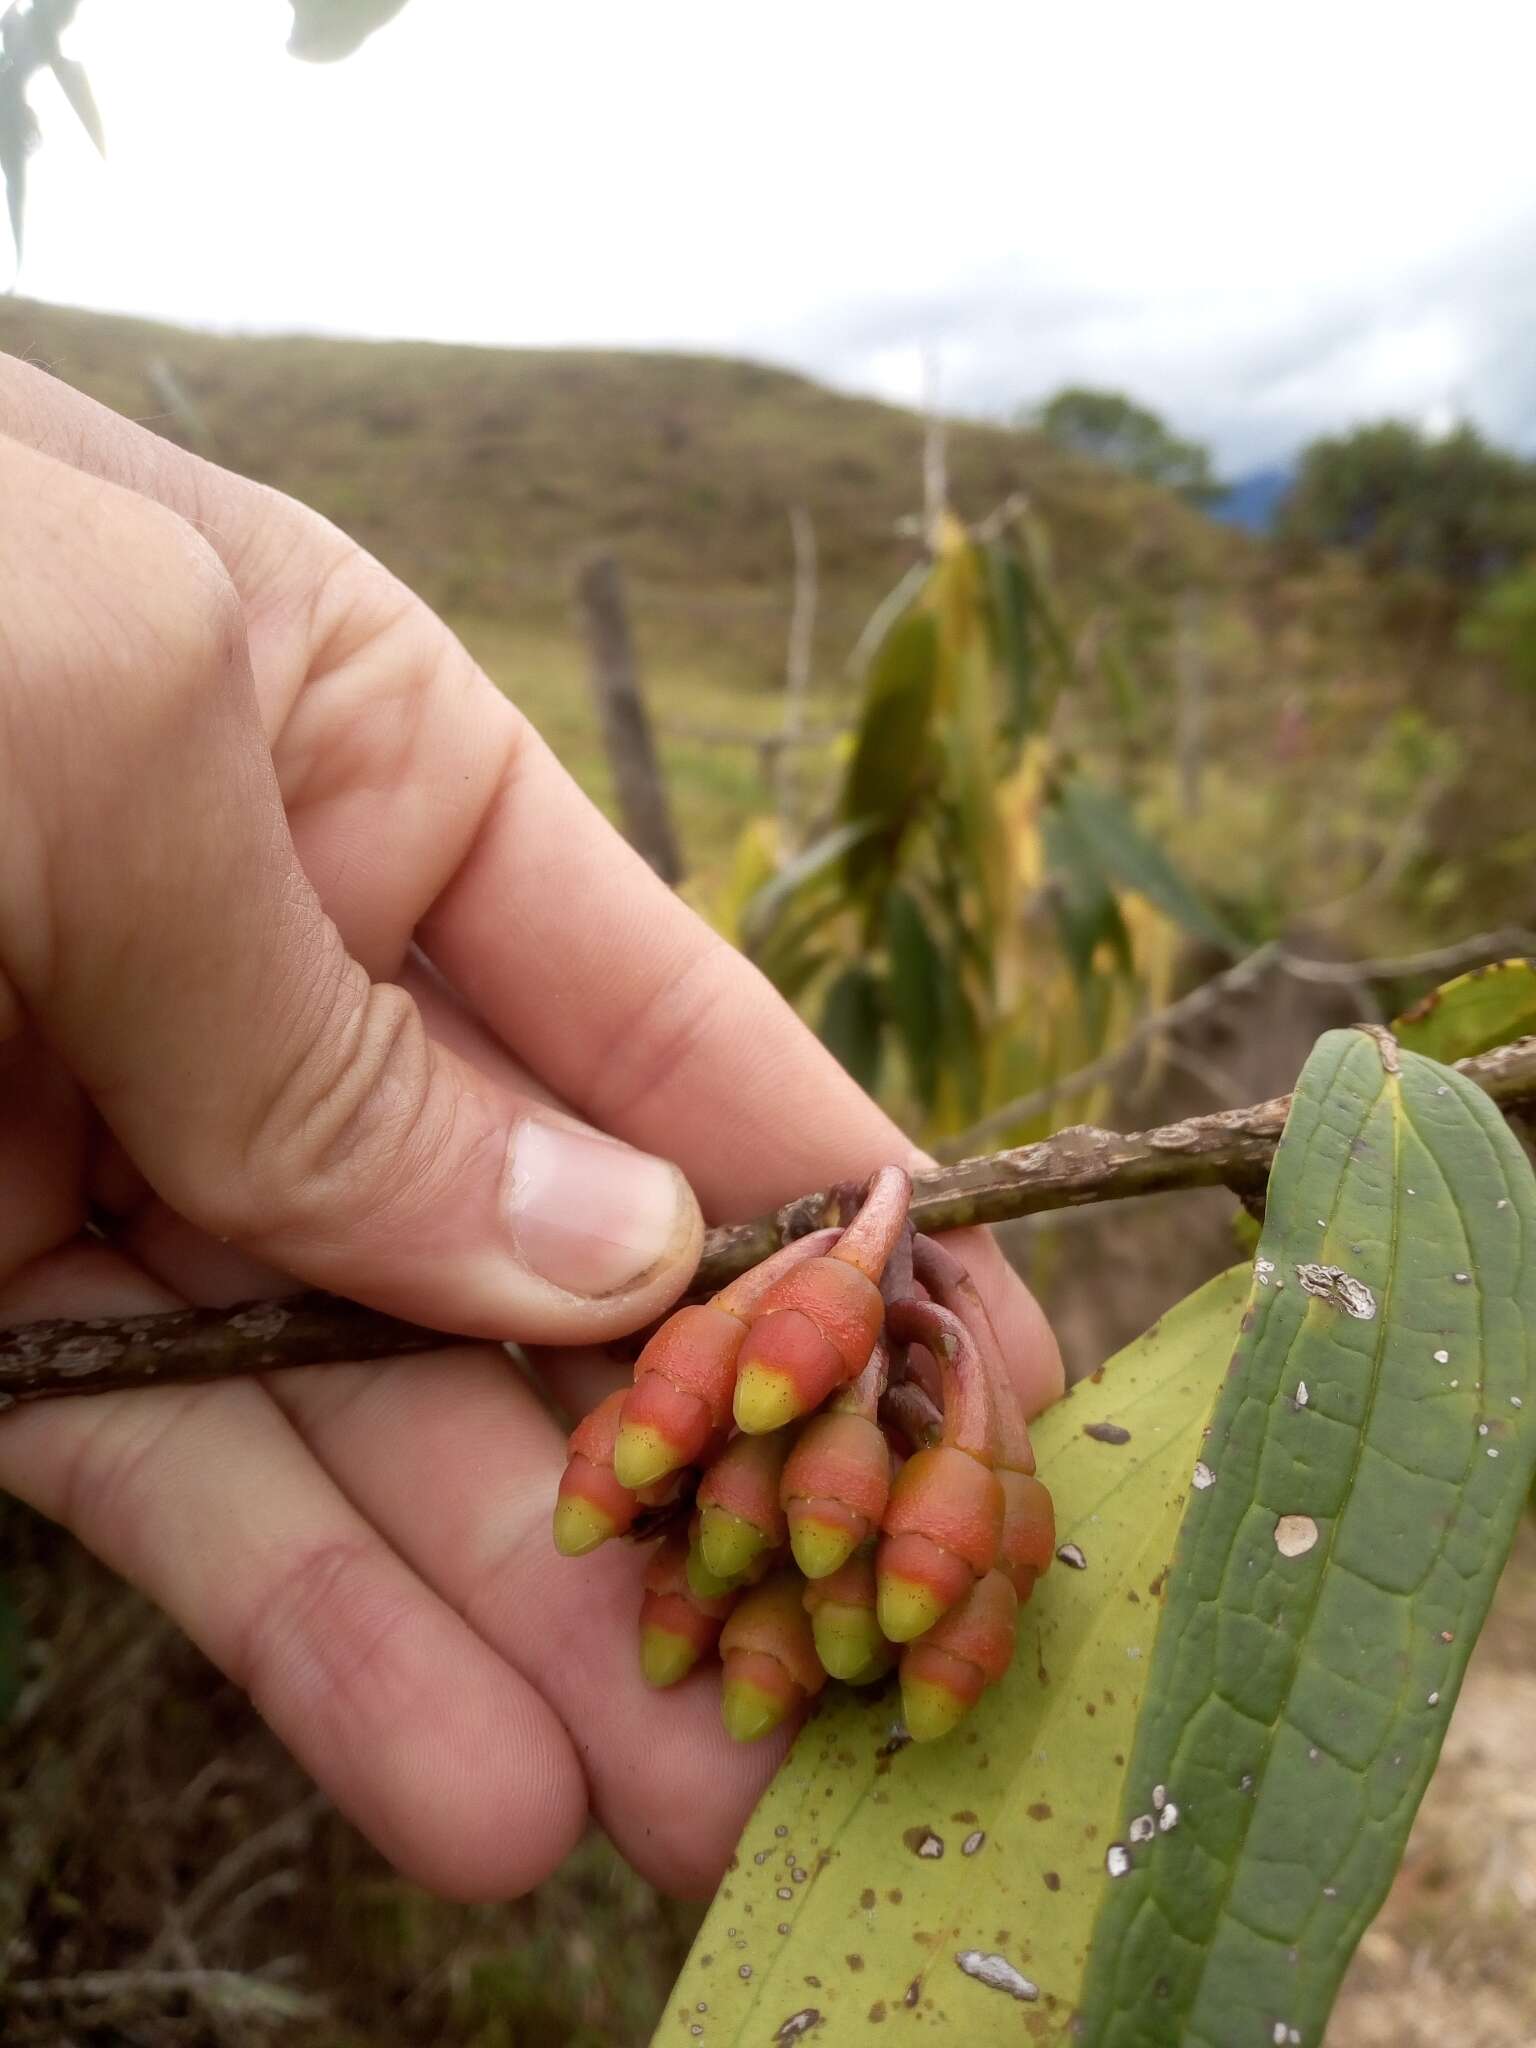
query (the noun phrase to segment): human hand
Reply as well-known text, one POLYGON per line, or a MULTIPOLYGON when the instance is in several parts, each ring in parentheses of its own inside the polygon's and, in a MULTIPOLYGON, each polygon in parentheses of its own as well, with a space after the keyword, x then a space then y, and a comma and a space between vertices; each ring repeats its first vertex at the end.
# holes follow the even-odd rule
MULTIPOLYGON (((598 1345, 653 1318, 687 1284, 707 1215, 741 1216, 911 1150, 751 967, 690 914, 613 832, 442 624, 373 561, 306 509, 173 449, 22 366, 0 357, 0 1319, 115 1314, 319 1285, 440 1327, 533 1344, 554 1399, 576 1413, 617 1383, 598 1345), (117 1219, 110 1246, 82 1234, 92 1206, 117 1219)), ((619 1545, 574 1564, 553 1553, 548 1516, 564 1455, 561 1429, 498 1347, 490 1343, 421 1358, 25 1408, 0 1419, 0 1484, 59 1520, 154 1597, 235 1680, 331 1797, 401 1869, 445 1894, 501 1897, 548 1875, 593 1815, 658 1885, 686 1892, 713 1884, 784 1742, 739 1751, 720 1730, 716 1682, 702 1676, 659 1698, 640 1681, 633 1639, 641 1557, 619 1545)), ((1060 1362, 1037 1309, 984 1236, 957 1241, 987 1292, 1032 1412, 1059 1388, 1060 1362)))

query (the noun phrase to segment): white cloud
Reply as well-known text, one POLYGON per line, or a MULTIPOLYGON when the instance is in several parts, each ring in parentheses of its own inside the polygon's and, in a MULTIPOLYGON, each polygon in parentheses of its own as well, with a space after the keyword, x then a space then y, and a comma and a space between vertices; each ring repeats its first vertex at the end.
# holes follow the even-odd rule
POLYGON ((25 289, 43 297, 219 326, 311 329, 516 343, 674 344, 769 354, 882 395, 915 397, 925 351, 937 349, 948 402, 1005 411, 1067 379, 1127 385, 1242 463, 1363 413, 1468 409, 1501 431, 1534 438, 1536 381, 1520 344, 1534 292, 1522 228, 1536 217, 1527 105, 1536 16, 1521 0, 1466 0, 1455 10, 1403 0, 1295 0, 1287 7, 1005 0, 780 0, 772 9, 668 0, 581 0, 555 8, 509 0, 419 0, 344 65, 309 68, 285 56, 286 0, 83 0, 71 45, 89 66, 108 126, 111 160, 101 167, 51 87, 37 88, 47 143, 34 168, 25 289))

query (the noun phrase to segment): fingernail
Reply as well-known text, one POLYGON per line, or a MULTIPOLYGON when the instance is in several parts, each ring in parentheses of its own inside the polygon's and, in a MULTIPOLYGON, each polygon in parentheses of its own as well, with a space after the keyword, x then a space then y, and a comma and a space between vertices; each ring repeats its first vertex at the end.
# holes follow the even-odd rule
POLYGON ((503 1189, 504 1211, 520 1258, 533 1273, 568 1294, 595 1299, 627 1290, 668 1259, 683 1255, 692 1239, 695 1217, 693 1198, 678 1170, 671 1163, 633 1150, 595 1133, 530 1119, 519 1124, 511 1142, 503 1189))

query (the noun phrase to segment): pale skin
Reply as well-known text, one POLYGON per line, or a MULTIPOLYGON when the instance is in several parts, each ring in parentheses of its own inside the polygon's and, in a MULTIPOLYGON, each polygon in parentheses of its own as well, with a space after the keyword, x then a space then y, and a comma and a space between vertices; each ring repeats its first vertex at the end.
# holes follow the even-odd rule
MULTIPOLYGON (((762 979, 652 876, 575 787, 527 723, 426 606, 313 512, 174 449, 25 366, 0 356, 0 1319, 113 1314, 318 1285, 444 1328, 529 1343, 554 1397, 573 1415, 617 1383, 601 1345, 655 1317, 687 1284, 703 1228, 912 1153, 762 979), (91 1207, 115 1220, 112 1247, 82 1233, 91 1207)), ((240 1686, 320 1785, 401 1870, 448 1896, 507 1897, 548 1876, 594 1817, 646 1877, 679 1893, 711 1888, 788 1737, 738 1750, 719 1728, 717 1681, 702 1674, 660 1697, 640 1681, 634 1635, 641 1557, 627 1546, 562 1561, 548 1538, 562 1432, 495 1343, 408 1360, 39 1406, 0 1417, 0 1485, 60 1522, 151 1595, 240 1686)), ((984 1236, 952 1239, 985 1288, 1031 1413, 1059 1391, 1060 1359, 1038 1309, 984 1236)))

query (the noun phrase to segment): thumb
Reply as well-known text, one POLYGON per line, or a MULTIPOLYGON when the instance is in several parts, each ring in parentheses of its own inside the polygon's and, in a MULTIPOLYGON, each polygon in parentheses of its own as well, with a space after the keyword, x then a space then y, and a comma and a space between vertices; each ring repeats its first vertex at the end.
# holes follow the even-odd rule
POLYGON ((450 1329, 544 1343, 595 1342, 640 1325, 669 1305, 694 1269, 703 1233, 697 1205, 680 1172, 500 1086, 431 1040, 407 991, 372 981, 347 952, 297 863, 256 702, 238 601, 214 556, 173 514, 0 441, 0 1020, 22 1009, 59 1053, 160 1197, 196 1224, 311 1282, 450 1329))

